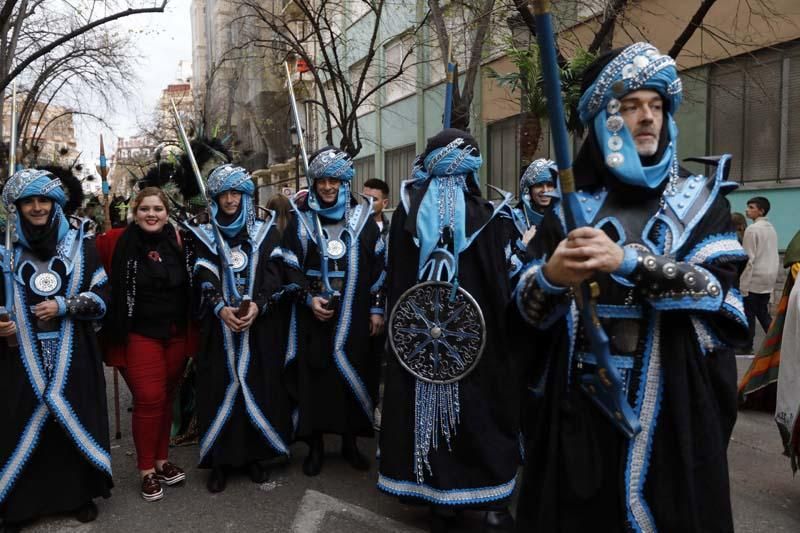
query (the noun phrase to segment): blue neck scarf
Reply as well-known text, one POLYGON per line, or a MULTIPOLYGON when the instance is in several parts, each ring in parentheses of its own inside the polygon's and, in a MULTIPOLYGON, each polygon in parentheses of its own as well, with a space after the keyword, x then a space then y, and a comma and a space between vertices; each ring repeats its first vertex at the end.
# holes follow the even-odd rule
POLYGON ((239 234, 244 227, 249 226, 249 219, 254 218, 253 200, 251 196, 247 194, 242 194, 240 207, 237 217, 227 225, 220 224, 218 213, 221 212, 215 197, 211 204, 212 217, 214 216, 218 226, 223 235, 228 238, 232 238, 239 234))
POLYGON ((335 221, 341 220, 347 213, 350 202, 350 182, 355 174, 352 161, 346 153, 334 148, 324 149, 316 155, 309 163, 307 182, 309 188, 307 203, 308 207, 319 215, 335 221), (340 187, 336 202, 331 206, 323 207, 317 195, 315 185, 316 179, 327 178, 340 180, 340 187))
POLYGON ((308 205, 310 209, 314 211, 320 216, 337 221, 343 218, 350 199, 350 186, 348 181, 342 181, 339 190, 336 202, 332 205, 328 207, 323 207, 316 194, 315 188, 312 186, 308 194, 308 205))
MULTIPOLYGON (((447 227, 451 228, 456 268, 458 264, 458 256, 467 246, 466 227, 466 209, 467 179, 472 179, 478 184, 477 172, 482 163, 482 157, 471 155, 472 147, 460 148, 464 141, 459 138, 442 148, 432 150, 423 162, 425 174, 429 181, 428 188, 419 206, 416 221, 416 233, 420 249, 418 273, 421 273, 432 252, 436 249, 443 232, 447 227)), ((423 178, 421 169, 414 175, 423 178)))

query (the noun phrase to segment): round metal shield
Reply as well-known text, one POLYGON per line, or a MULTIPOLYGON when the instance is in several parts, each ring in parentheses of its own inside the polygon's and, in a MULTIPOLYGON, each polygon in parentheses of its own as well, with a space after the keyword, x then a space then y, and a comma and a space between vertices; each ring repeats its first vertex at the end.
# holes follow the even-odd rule
POLYGON ((51 272, 45 272, 35 275, 32 281, 33 287, 39 294, 48 295, 55 293, 60 288, 60 280, 58 276, 51 272))
POLYGON ((235 249, 231 251, 231 265, 234 271, 239 271, 243 269, 247 264, 247 255, 239 249, 235 249))
POLYGON ((443 384, 459 381, 468 375, 477 365, 485 348, 486 338, 485 322, 480 308, 474 298, 460 286, 455 293, 455 298, 450 300, 454 288, 452 284, 438 281, 429 281, 415 285, 402 294, 392 310, 388 332, 390 344, 401 365, 416 378, 427 382, 443 384))
POLYGON ((332 240, 327 241, 327 251, 329 258, 334 259, 338 259, 344 256, 346 248, 343 242, 335 239, 330 239, 332 240))

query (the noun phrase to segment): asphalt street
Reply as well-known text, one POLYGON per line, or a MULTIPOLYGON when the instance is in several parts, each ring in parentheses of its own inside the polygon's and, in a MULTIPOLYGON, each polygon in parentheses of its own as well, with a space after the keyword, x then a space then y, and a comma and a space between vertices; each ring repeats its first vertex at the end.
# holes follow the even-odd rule
MULTIPOLYGON (((340 533, 417 532, 426 530, 427 511, 423 508, 405 506, 375 489, 376 472, 374 462, 372 470, 366 473, 353 471, 338 455, 339 442, 335 439, 326 440, 327 459, 322 474, 315 478, 304 477, 300 468, 307 449, 301 443, 292 448, 293 457, 288 464, 276 466, 269 481, 260 485, 254 484, 243 474, 230 478, 226 492, 212 495, 204 488, 207 472, 195 468, 198 450, 196 446, 173 448, 170 459, 187 469, 187 481, 180 486, 167 488, 163 500, 153 503, 145 503, 139 495, 134 449, 130 429, 130 396, 122 381, 122 440, 112 440, 115 486, 111 499, 98 501, 100 516, 92 524, 80 524, 70 516, 52 517, 38 521, 25 531, 38 532, 135 532, 148 531, 171 532, 243 532, 340 533)), ((736 528, 738 532, 800 532, 800 479, 794 478, 786 458, 782 456, 780 439, 770 414, 741 411, 729 449, 731 488, 736 528)), ((468 515, 462 523, 462 531, 480 531, 480 516, 468 515)), ((361 448, 374 454, 374 441, 361 439, 361 448)), ((749 359, 738 358, 740 376, 749 364, 749 359)), ((109 373, 109 407, 113 407, 109 373)))

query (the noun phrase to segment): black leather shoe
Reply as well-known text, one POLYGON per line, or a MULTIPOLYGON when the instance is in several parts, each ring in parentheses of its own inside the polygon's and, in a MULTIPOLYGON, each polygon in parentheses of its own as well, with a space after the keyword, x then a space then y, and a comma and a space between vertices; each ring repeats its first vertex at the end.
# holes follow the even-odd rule
POLYGON ((78 521, 82 523, 86 523, 94 521, 98 515, 98 509, 95 503, 91 500, 75 510, 75 517, 78 521))
POLYGON ((261 464, 257 460, 249 465, 248 472, 250 478, 253 483, 261 484, 266 482, 269 480, 270 474, 269 469, 261 464))
POLYGON ((439 506, 431 506, 430 527, 430 533, 446 533, 453 530, 458 517, 457 513, 453 509, 439 506))
POLYGON ((303 471, 305 475, 311 477, 319 475, 323 466, 324 458, 324 444, 322 434, 314 435, 309 442, 309 453, 305 459, 303 465, 303 471))
POLYGON ((370 467, 370 461, 358 450, 356 442, 356 437, 351 435, 344 435, 342 438, 342 457, 355 469, 361 471, 368 471, 370 467))
POLYGON ((514 531, 514 520, 508 509, 498 511, 487 511, 484 517, 484 527, 485 531, 495 532, 502 531, 514 531))
POLYGON ((213 467, 209 476, 206 485, 209 492, 214 493, 218 493, 224 491, 226 487, 226 480, 227 476, 225 470, 220 467, 213 467))

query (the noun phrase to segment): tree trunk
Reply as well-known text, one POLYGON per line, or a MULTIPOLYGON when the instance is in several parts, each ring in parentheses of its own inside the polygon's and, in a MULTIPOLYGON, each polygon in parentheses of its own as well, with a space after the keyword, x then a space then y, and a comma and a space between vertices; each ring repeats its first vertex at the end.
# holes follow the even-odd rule
POLYGON ((542 125, 540 117, 529 111, 521 113, 520 117, 519 138, 519 147, 520 159, 523 165, 526 165, 533 161, 541 141, 542 133, 542 125))

